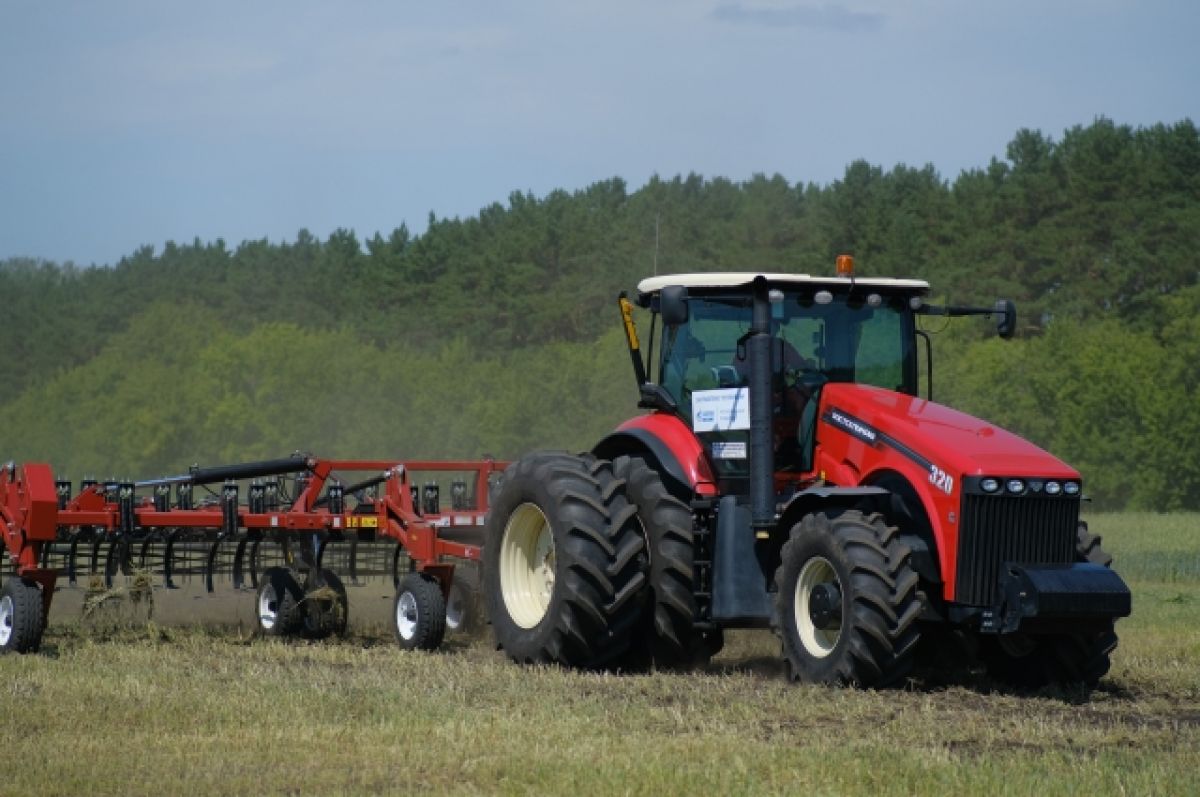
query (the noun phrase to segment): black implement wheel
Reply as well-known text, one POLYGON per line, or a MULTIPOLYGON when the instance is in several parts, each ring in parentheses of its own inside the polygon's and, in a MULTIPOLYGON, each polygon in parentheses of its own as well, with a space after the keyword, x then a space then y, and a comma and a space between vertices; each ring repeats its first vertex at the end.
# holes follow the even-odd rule
MULTIPOLYGON (((1053 684, 1080 685, 1092 690, 1110 669, 1111 656, 1118 642, 1111 620, 1099 627, 1073 633, 1042 635, 1018 633, 997 636, 981 635, 979 639, 979 655, 991 677, 1003 683, 1024 688, 1039 688, 1053 684)), ((1101 538, 1089 532, 1086 523, 1080 522, 1077 532, 1076 560, 1111 568, 1112 558, 1101 546, 1101 538)))
POLYGON ((613 460, 613 475, 625 481, 625 496, 636 509, 648 549, 649 567, 650 604, 635 632, 631 651, 623 658, 633 666, 643 662, 651 662, 661 667, 686 666, 705 662, 721 646, 711 644, 717 636, 706 637, 694 627, 696 608, 694 593, 694 562, 695 556, 692 513, 686 504, 667 491, 660 476, 642 458, 623 456, 613 460))
POLYGON ((321 567, 319 584, 312 580, 306 585, 301 613, 302 621, 301 634, 310 639, 322 639, 331 635, 344 636, 348 626, 348 601, 347 592, 342 581, 331 569, 321 567))
POLYGON ((282 637, 297 633, 303 624, 300 606, 303 595, 303 590, 290 570, 283 567, 272 567, 263 572, 256 598, 256 615, 259 631, 266 636, 282 637))
POLYGON ((791 529, 789 541, 783 546, 775 580, 778 589, 775 628, 782 638, 784 659, 792 679, 810 683, 851 684, 866 687, 885 687, 901 681, 909 672, 919 635, 916 621, 920 611, 917 576, 910 564, 911 550, 899 540, 898 529, 887 526, 880 515, 848 510, 840 514, 812 513, 791 529))
POLYGON ((14 575, 6 580, 0 590, 0 653, 26 653, 35 652, 39 649, 45 623, 43 596, 37 584, 14 575))
POLYGON ((401 647, 408 650, 436 650, 442 643, 446 629, 446 603, 441 587, 436 580, 424 574, 413 572, 402 577, 397 588, 393 610, 394 630, 396 638, 401 647))
POLYGON ((642 610, 646 583, 645 544, 632 507, 607 461, 555 452, 538 452, 508 467, 487 521, 483 568, 487 608, 497 643, 512 659, 524 663, 556 663, 568 666, 600 667, 626 652, 642 610))
POLYGON ((474 564, 456 564, 446 604, 446 630, 451 633, 471 634, 483 625, 484 611, 481 598, 480 574, 478 566, 474 564))

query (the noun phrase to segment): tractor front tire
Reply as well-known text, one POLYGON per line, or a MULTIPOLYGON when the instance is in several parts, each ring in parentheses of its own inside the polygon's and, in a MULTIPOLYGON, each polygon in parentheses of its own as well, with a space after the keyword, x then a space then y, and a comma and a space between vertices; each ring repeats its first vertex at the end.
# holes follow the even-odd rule
MULTIPOLYGON (((1034 689, 1052 685, 1082 685, 1087 689, 1094 689, 1111 667, 1111 655, 1118 643, 1113 622, 1108 622, 1098 629, 1054 635, 1036 635, 1019 633, 997 636, 981 636, 979 640, 979 654, 990 677, 1002 683, 1022 688, 1034 689)), ((1080 522, 1077 532, 1076 561, 1111 567, 1112 558, 1101 546, 1101 538, 1089 532, 1086 523, 1080 522)))
POLYGON ((898 529, 888 526, 878 514, 866 515, 854 510, 838 514, 814 513, 806 516, 792 528, 788 542, 782 548, 780 566, 776 573, 777 599, 775 627, 782 639, 783 653, 790 678, 808 683, 839 684, 886 688, 903 680, 910 670, 919 634, 916 620, 920 612, 918 577, 910 565, 911 550, 899 540, 898 529))
POLYGON ((554 452, 540 452, 525 457, 507 468, 487 522, 483 572, 487 607, 497 645, 518 663, 552 663, 575 667, 605 667, 627 651, 641 612, 646 583, 645 546, 636 518, 636 509, 626 501, 621 481, 614 476, 609 461, 554 452))
POLYGON ((397 641, 403 649, 432 651, 440 647, 446 632, 446 603, 440 584, 429 575, 413 572, 405 575, 399 582, 393 607, 394 630, 397 641))
POLYGON ((35 652, 39 649, 45 625, 44 605, 40 587, 35 583, 13 575, 5 581, 0 592, 0 653, 16 653, 21 654, 35 652))

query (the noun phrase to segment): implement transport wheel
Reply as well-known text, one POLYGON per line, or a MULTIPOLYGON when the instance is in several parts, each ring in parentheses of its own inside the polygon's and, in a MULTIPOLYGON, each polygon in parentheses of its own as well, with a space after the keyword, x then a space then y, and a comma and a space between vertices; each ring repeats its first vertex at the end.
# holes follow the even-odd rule
POLYGON ((646 582, 645 544, 636 516, 607 460, 541 451, 523 458, 507 468, 487 522, 483 567, 486 602, 497 644, 514 660, 523 663, 552 663, 580 667, 603 667, 627 651, 643 607, 646 582))
POLYGON ((0 590, 0 653, 22 653, 36 652, 39 648, 45 625, 44 606, 41 592, 37 584, 14 575, 7 579, 0 590))
POLYGON ((400 580, 393 607, 394 631, 398 642, 405 650, 436 650, 443 641, 447 626, 447 607, 441 587, 436 580, 425 574, 413 572, 406 575, 400 580))
POLYGON ((686 504, 668 492, 660 476, 642 458, 622 456, 613 461, 613 475, 625 482, 625 496, 634 505, 648 547, 650 604, 634 634, 632 647, 623 660, 632 667, 652 663, 660 667, 680 667, 705 663, 721 646, 712 644, 719 638, 716 634, 705 636, 693 627, 696 611, 694 592, 694 562, 695 556, 692 513, 686 504))
POLYGON ((259 631, 266 636, 283 637, 297 633, 303 624, 300 605, 303 595, 302 589, 290 570, 283 567, 270 567, 262 575, 256 598, 256 615, 259 631))
POLYGON ((457 564, 446 603, 446 630, 450 633, 470 634, 477 630, 483 623, 484 610, 481 603, 480 584, 480 575, 477 565, 457 564))
MULTIPOLYGON (((1097 627, 1072 633, 1041 635, 1018 633, 1002 635, 981 635, 979 639, 979 655, 992 679, 1013 686, 1033 689, 1056 684, 1068 686, 1081 685, 1092 690, 1110 669, 1112 653, 1118 644, 1113 622, 1109 621, 1097 627)), ((1112 557, 1101 548, 1101 537, 1089 533, 1086 523, 1081 522, 1077 530, 1076 561, 1111 567, 1112 557)))
POLYGON ((881 515, 847 511, 838 514, 812 513, 792 528, 789 541, 784 545, 775 579, 778 590, 775 627, 782 640, 784 658, 791 678, 808 683, 849 684, 865 687, 883 687, 899 683, 909 672, 919 635, 916 621, 919 614, 918 577, 910 565, 911 550, 899 540, 897 528, 887 526, 881 515))
POLYGON ((340 578, 329 568, 320 568, 321 582, 318 586, 310 576, 310 581, 305 590, 301 613, 302 621, 301 633, 306 639, 324 639, 331 635, 344 636, 348 626, 348 600, 346 588, 340 578))

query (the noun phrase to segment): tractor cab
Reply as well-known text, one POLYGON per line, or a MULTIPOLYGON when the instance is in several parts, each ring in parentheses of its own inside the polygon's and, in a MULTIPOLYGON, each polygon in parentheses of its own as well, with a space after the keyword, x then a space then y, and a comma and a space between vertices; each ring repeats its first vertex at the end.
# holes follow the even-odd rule
POLYGON ((914 310, 923 307, 929 284, 916 280, 813 277, 801 274, 762 274, 719 273, 663 276, 644 280, 638 285, 639 303, 656 314, 650 338, 651 366, 647 378, 663 389, 650 394, 658 409, 672 409, 703 441, 719 475, 736 492, 738 482, 749 478, 749 392, 752 370, 748 344, 753 320, 755 281, 765 282, 769 309, 769 370, 772 456, 776 470, 804 473, 812 470, 816 412, 822 387, 831 382, 863 383, 914 396, 918 393, 918 366, 914 310))

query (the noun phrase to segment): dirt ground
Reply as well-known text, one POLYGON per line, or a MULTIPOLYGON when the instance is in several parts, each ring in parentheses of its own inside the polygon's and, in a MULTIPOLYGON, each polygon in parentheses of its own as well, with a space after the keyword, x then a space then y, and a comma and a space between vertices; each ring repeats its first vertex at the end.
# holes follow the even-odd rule
MULTIPOLYGON (((217 584, 214 593, 207 593, 202 582, 198 577, 175 590, 156 586, 153 591, 153 611, 150 619, 159 625, 180 627, 189 625, 222 626, 252 630, 255 626, 255 589, 236 590, 228 584, 217 584)), ((361 586, 347 585, 350 621, 357 632, 388 632, 394 591, 390 578, 373 578, 361 586)), ((61 586, 56 590, 49 619, 51 625, 75 622, 81 619, 87 591, 85 584, 77 587, 61 586)))

